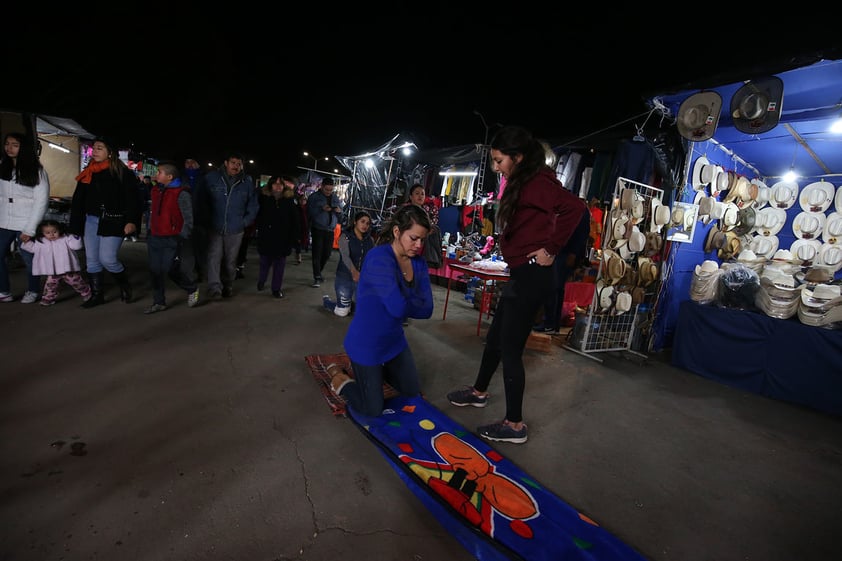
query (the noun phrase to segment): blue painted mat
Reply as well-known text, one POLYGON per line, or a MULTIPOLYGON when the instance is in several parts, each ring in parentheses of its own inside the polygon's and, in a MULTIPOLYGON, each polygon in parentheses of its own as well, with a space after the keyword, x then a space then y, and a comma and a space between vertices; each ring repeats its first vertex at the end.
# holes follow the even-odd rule
POLYGON ((617 561, 641 561, 645 558, 549 491, 484 441, 459 425, 423 398, 390 397, 386 402, 387 411, 377 417, 365 417, 348 408, 347 414, 378 448, 409 487, 463 546, 480 561, 501 560, 557 561, 562 560, 617 561))

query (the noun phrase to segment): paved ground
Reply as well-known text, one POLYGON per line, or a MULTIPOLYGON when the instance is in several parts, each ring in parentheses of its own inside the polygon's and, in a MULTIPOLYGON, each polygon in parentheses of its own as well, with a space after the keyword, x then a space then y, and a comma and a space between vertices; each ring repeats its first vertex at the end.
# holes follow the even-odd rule
MULTIPOLYGON (((0 304, 3 335, 0 387, 3 396, 0 429, 0 561, 91 560, 225 560, 248 561, 360 559, 421 561, 473 559, 471 555, 439 524, 350 420, 332 417, 306 366, 305 354, 339 352, 348 318, 339 319, 320 310, 322 294, 330 291, 336 254, 327 267, 328 287, 311 288, 309 255, 301 266, 289 266, 283 301, 255 291, 256 257, 252 252, 246 278, 237 282, 234 298, 188 309, 182 292, 169 287, 170 311, 147 316, 141 310, 152 302, 144 270, 145 244, 140 242, 122 248, 136 287, 137 302, 122 304, 115 286, 108 286, 107 305, 83 311, 74 292, 52 308, 14 303, 0 304)), ((539 481, 653 561, 776 561, 838 559, 842 498, 842 423, 838 418, 729 388, 670 366, 669 357, 603 353, 604 364, 554 346, 551 353, 526 352, 528 383, 525 408, 531 439, 524 445, 496 446, 539 481)), ((492 402, 484 409, 450 407, 444 396, 449 390, 472 381, 483 348, 476 334, 476 311, 454 292, 445 322, 440 317, 446 290, 435 286, 436 310, 431 320, 414 321, 407 329, 429 400, 470 429, 503 416, 502 380, 494 378, 492 402)), ((11 277, 16 294, 23 291, 20 270, 11 277)))

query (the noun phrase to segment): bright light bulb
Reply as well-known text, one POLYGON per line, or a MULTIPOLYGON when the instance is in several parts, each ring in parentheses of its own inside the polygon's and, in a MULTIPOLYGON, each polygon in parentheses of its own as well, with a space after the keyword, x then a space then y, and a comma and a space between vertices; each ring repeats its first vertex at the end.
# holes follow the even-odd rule
POLYGON ((787 182, 794 182, 797 178, 798 177, 794 171, 795 170, 791 168, 787 173, 786 172, 782 178, 782 179, 787 182))
POLYGON ((832 124, 830 128, 830 132, 840 134, 842 134, 842 118, 839 118, 832 124))

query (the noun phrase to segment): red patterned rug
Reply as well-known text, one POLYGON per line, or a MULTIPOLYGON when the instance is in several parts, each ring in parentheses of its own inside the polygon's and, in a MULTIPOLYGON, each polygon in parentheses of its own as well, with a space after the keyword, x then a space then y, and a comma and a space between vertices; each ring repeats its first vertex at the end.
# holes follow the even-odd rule
MULTIPOLYGON (((337 364, 342 367, 349 376, 353 378, 354 376, 349 357, 344 353, 331 354, 307 355, 305 360, 324 397, 334 416, 347 417, 346 403, 344 399, 333 392, 330 385, 330 376, 327 372, 327 368, 332 364, 337 364)), ((385 399, 395 397, 399 394, 393 387, 384 382, 383 389, 385 399)))

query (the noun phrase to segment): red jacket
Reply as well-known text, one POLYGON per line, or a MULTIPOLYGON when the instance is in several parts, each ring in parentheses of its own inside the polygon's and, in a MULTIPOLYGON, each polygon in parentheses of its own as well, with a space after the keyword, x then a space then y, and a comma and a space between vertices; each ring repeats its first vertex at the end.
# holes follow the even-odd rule
POLYGON ((584 201, 563 187, 551 168, 544 168, 523 187, 515 210, 500 238, 500 246, 505 262, 512 268, 525 264, 528 260, 527 254, 542 248, 554 256, 564 247, 580 222, 584 213, 589 211, 584 201))
POLYGON ((151 203, 150 228, 152 236, 175 236, 181 234, 184 223, 184 218, 178 204, 178 197, 185 188, 180 186, 172 187, 164 187, 160 185, 156 185, 151 192, 151 203))

